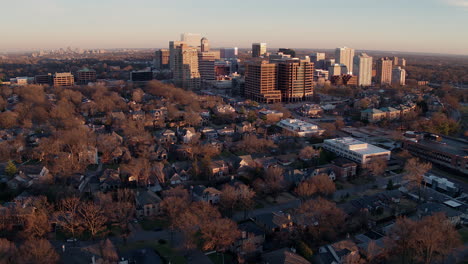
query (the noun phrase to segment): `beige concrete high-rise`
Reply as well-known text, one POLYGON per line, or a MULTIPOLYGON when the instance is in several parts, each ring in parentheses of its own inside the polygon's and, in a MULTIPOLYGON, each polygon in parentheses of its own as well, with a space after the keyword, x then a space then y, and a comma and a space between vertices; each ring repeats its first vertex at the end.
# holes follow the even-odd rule
POLYGON ((353 61, 355 53, 355 50, 351 48, 345 47, 341 48, 337 48, 335 51, 335 58, 337 63, 344 64, 347 68, 347 72, 342 72, 342 74, 349 73, 347 74, 352 74, 353 70, 353 61))
POLYGON ((200 75, 198 61, 198 52, 197 48, 191 47, 184 43, 174 48, 174 69, 173 74, 174 82, 177 86, 191 90, 200 88, 200 75))
POLYGON ((245 81, 245 97, 249 99, 257 101, 263 103, 270 103, 281 102, 281 91, 277 89, 277 65, 266 61, 259 62, 251 62, 246 64, 245 81))
POLYGON ((265 43, 253 43, 252 46, 252 56, 253 58, 260 57, 266 55, 267 51, 267 44, 265 43))
POLYGON ((376 64, 376 78, 377 82, 381 85, 390 85, 392 82, 392 76, 393 60, 387 57, 385 57, 379 59, 376 64))
POLYGON ((185 33, 181 34, 181 41, 192 47, 199 47, 201 42, 201 34, 197 33, 185 33))
POLYGON ((74 81, 74 76, 69 72, 65 72, 61 73, 55 73, 55 74, 53 78, 53 83, 55 87, 63 87, 72 86, 75 84, 74 81))
POLYGON ((354 67, 353 65, 354 71, 356 76, 358 76, 358 86, 371 86, 372 84, 372 72, 373 58, 365 53, 361 53, 360 55, 356 55, 354 58, 354 67))

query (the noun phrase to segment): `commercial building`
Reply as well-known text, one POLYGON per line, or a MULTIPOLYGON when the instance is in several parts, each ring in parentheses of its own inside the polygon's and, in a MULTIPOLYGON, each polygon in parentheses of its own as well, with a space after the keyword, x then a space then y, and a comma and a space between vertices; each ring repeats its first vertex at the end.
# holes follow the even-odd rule
POLYGON ((145 82, 153 80, 153 72, 148 68, 143 70, 137 71, 132 71, 130 74, 130 80, 133 82, 145 82))
POLYGON ((326 57, 325 53, 323 53, 315 52, 310 55, 310 59, 313 64, 314 62, 314 65, 315 69, 319 69, 326 70, 326 60, 325 62, 326 57))
POLYGON ((347 68, 347 72, 342 72, 342 74, 352 74, 353 72, 353 61, 355 53, 355 50, 351 48, 344 47, 342 48, 337 48, 335 51, 335 58, 337 61, 337 63, 344 64, 347 68))
POLYGON ((169 69, 170 67, 170 51, 167 49, 160 49, 156 51, 155 54, 154 66, 156 70, 160 70, 169 69))
POLYGON ((221 48, 220 51, 220 57, 223 59, 234 59, 238 57, 238 48, 236 47, 232 48, 221 48))
POLYGON ((282 53, 288 55, 289 55, 293 58, 297 57, 296 56, 296 51, 292 49, 288 48, 280 48, 278 51, 278 53, 282 53))
POLYGON ((335 75, 330 77, 330 80, 331 84, 338 86, 344 85, 345 86, 357 86, 358 84, 358 77, 354 75, 346 74, 342 74, 344 75, 335 75))
POLYGON ((181 47, 180 46, 185 43, 181 41, 170 41, 169 44, 169 53, 170 55, 169 60, 170 70, 173 71, 174 71, 175 63, 175 55, 177 47, 181 47))
POLYGON ((186 44, 182 43, 174 49, 174 67, 173 74, 174 82, 177 86, 188 89, 200 89, 200 75, 198 61, 198 51, 197 49, 186 44))
POLYGON ((413 155, 436 164, 449 168, 468 175, 468 142, 464 140, 428 133, 407 132, 405 135, 406 139, 404 142, 403 147, 409 151, 413 155))
POLYGON ((306 137, 323 134, 325 130, 321 129, 315 124, 309 123, 301 120, 295 119, 285 119, 278 122, 277 125, 278 126, 287 131, 295 135, 296 136, 302 137, 306 137))
POLYGON ((265 56, 267 52, 267 44, 265 43, 253 43, 252 46, 252 56, 253 58, 265 56))
POLYGON ((85 68, 80 70, 77 73, 77 80, 78 84, 82 85, 86 85, 89 83, 94 82, 92 83, 96 82, 97 78, 96 71, 92 69, 85 68))
POLYGON ((197 33, 183 33, 182 32, 180 41, 184 42, 191 47, 195 47, 196 48, 200 46, 201 40, 202 39, 201 34, 197 33))
POLYGON ((395 67, 392 72, 392 83, 393 85, 397 85, 404 86, 406 83, 406 70, 398 66, 399 67, 395 67))
POLYGON ((36 75, 35 78, 35 82, 36 84, 51 85, 53 84, 53 75, 50 73, 46 75, 36 75))
POLYGON ((392 70, 393 60, 387 57, 383 58, 381 58, 377 61, 376 72, 376 78, 377 82, 381 85, 390 85, 392 81, 392 70))
POLYGON ((205 56, 204 52, 201 53, 199 53, 198 67, 200 74, 200 76, 201 80, 210 81, 211 81, 215 80, 216 74, 215 69, 215 65, 216 61, 212 55, 205 56))
POLYGON ((339 156, 349 159, 358 163, 358 164, 365 165, 374 160, 379 159, 390 160, 391 152, 387 150, 378 147, 355 139, 350 137, 342 137, 344 138, 329 139, 325 140, 323 144, 323 148, 329 151, 334 153, 339 156))
POLYGON ((313 91, 314 85, 313 80, 314 64, 307 60, 303 60, 295 59, 293 60, 288 60, 278 63, 278 88, 281 92, 283 102, 294 102, 311 99, 313 95, 313 91))
POLYGON ((70 72, 66 72, 64 73, 55 73, 53 80, 53 83, 55 87, 63 87, 72 86, 75 84, 74 81, 74 77, 70 72))
POLYGON ((201 52, 208 52, 210 51, 210 47, 209 40, 207 38, 203 37, 201 40, 201 52))
POLYGON ((262 61, 260 62, 251 62, 246 64, 245 81, 245 97, 249 99, 264 103, 270 103, 281 102, 281 91, 277 89, 277 65, 266 61, 262 61))
POLYGON ((372 61, 372 57, 367 55, 366 53, 361 53, 360 55, 356 55, 354 58, 354 69, 355 73, 358 77, 358 85, 361 86, 371 86, 372 84, 372 67, 373 63, 372 61))

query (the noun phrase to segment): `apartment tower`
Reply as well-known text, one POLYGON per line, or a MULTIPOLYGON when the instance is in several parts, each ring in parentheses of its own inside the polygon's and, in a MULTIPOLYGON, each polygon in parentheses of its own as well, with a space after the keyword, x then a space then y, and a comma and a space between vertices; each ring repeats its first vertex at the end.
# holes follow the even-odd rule
POLYGON ((337 63, 343 64, 347 67, 347 72, 342 72, 342 74, 352 74, 353 70, 353 61, 355 53, 355 50, 351 48, 344 47, 342 48, 337 48, 335 51, 335 58, 337 63))
POLYGON ((377 82, 381 85, 390 85, 392 82, 392 70, 393 60, 387 57, 383 58, 381 58, 377 61, 376 66, 376 78, 377 82))
POLYGON ((372 72, 373 58, 365 53, 361 53, 360 55, 356 55, 354 58, 354 69, 355 73, 358 77, 358 86, 371 86, 372 84, 372 72))
POLYGON ((395 67, 392 72, 392 83, 393 85, 397 85, 404 86, 406 83, 406 70, 400 67, 395 67))

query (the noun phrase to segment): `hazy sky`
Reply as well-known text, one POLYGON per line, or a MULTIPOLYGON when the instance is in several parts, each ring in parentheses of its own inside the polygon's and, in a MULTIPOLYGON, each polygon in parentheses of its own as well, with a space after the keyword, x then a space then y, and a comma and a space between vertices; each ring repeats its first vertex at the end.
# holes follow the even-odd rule
POLYGON ((214 47, 230 46, 247 47, 253 42, 267 42, 269 47, 314 48, 334 48, 340 46, 347 46, 359 49, 409 51, 468 54, 468 0, 287 0, 141 0, 0 0, 1 5, 0 24, 0 50, 9 49, 54 48, 71 46, 85 48, 155 48, 166 47, 169 40, 177 40, 182 32, 201 33, 209 39, 214 47))

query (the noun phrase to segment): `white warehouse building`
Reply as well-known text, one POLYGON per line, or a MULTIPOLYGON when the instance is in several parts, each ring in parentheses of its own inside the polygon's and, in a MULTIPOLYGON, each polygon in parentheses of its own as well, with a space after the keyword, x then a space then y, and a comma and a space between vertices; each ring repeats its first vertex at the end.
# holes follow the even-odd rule
POLYGON ((364 165, 375 159, 380 158, 387 160, 389 160, 391 155, 391 151, 360 141, 350 137, 342 137, 344 138, 329 139, 325 140, 323 144, 323 148, 340 156, 349 159, 358 163, 364 165))

